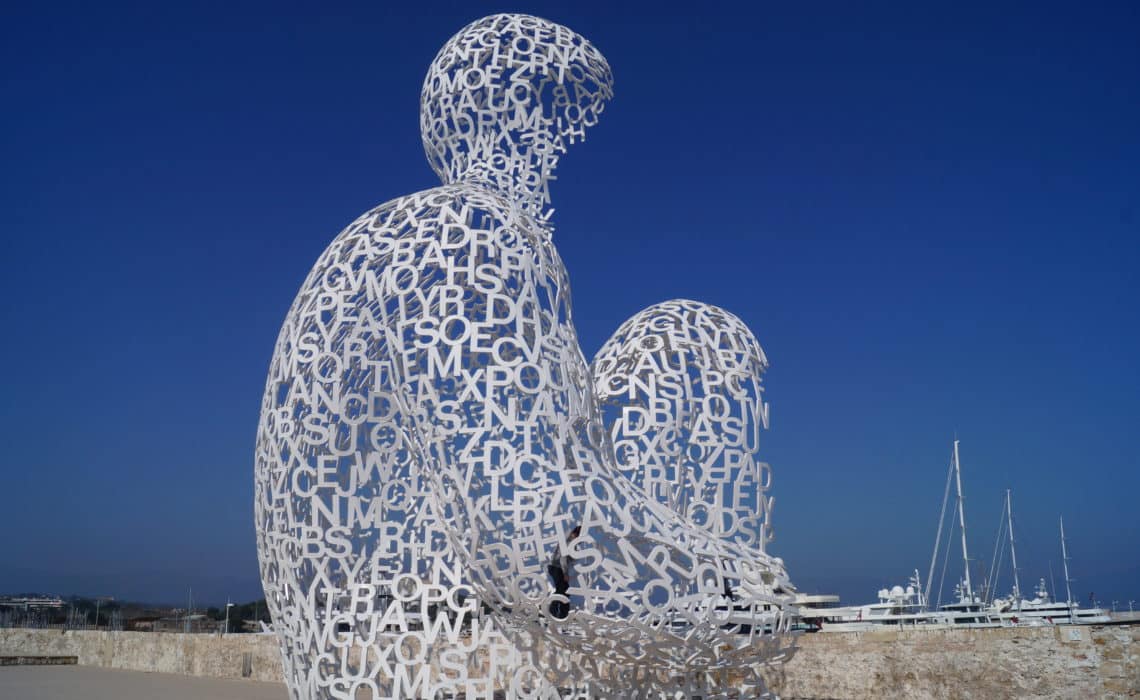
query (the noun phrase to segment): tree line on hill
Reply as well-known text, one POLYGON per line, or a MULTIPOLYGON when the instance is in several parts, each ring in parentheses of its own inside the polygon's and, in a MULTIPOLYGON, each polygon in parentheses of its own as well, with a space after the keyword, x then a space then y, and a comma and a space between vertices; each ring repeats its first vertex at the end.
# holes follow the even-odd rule
MULTIPOLYGON (((59 627, 75 629, 95 628, 100 629, 135 629, 137 621, 178 618, 187 615, 186 608, 80 596, 61 598, 63 605, 22 608, 0 606, 0 627, 59 627)), ((234 604, 229 607, 228 632, 234 633, 259 631, 258 621, 269 623, 271 619, 264 598, 253 601, 234 604), (254 624, 243 625, 246 621, 254 624)), ((204 609, 196 608, 190 611, 190 615, 202 615, 221 624, 227 618, 225 606, 209 606, 204 609)), ((32 594, 18 597, 37 598, 50 598, 32 594)))

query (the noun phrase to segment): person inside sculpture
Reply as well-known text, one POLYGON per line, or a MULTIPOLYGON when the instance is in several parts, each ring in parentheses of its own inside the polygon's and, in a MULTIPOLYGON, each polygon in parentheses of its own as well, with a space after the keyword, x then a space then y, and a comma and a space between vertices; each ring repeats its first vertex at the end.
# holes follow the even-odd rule
MULTIPOLYGON (((572 566, 574 558, 566 554, 562 554, 557 546, 546 569, 552 578, 556 595, 567 597, 567 593, 572 575, 572 566)), ((569 615, 570 605, 568 601, 555 600, 550 603, 550 615, 557 619, 564 619, 569 615)), ((580 535, 581 526, 575 526, 569 533, 567 544, 567 550, 580 535)))

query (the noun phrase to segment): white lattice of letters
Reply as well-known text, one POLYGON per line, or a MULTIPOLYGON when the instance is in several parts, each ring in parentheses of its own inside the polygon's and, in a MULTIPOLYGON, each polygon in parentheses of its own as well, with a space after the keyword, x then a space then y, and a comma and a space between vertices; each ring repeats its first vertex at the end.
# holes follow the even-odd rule
POLYGON ((766 362, 752 334, 732 315, 694 302, 667 302, 628 321, 588 368, 574 329, 568 276, 553 242, 549 188, 558 159, 598 119, 613 91, 609 66, 593 45, 565 27, 527 15, 493 15, 469 25, 447 43, 431 65, 421 97, 421 131, 428 158, 444 185, 389 201, 354 220, 324 251, 302 286, 280 331, 267 379, 256 448, 255 513, 262 580, 282 649, 286 680, 293 698, 515 697, 756 696, 764 693, 762 670, 791 653, 786 610, 791 588, 781 562, 765 553, 770 514, 767 467, 756 459, 757 434, 767 415, 759 383, 766 362), (569 578, 561 589, 552 585, 551 564, 569 578), (668 365, 684 356, 684 370, 668 365))
POLYGON ((760 432, 768 427, 768 405, 763 399, 762 375, 769 364, 758 341, 741 319, 717 307, 689 300, 674 300, 652 306, 626 321, 599 351, 591 366, 594 388, 612 440, 619 469, 648 494, 711 533, 763 551, 771 538, 772 497, 766 495, 771 483, 771 468, 759 459, 760 432))

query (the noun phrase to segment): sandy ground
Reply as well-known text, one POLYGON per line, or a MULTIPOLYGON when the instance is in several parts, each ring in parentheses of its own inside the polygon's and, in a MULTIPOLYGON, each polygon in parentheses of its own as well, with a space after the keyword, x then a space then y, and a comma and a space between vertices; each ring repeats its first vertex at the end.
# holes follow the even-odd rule
POLYGON ((78 666, 24 666, 0 668, 0 700, 288 700, 288 695, 284 684, 242 680, 203 678, 172 674, 150 673, 78 666))

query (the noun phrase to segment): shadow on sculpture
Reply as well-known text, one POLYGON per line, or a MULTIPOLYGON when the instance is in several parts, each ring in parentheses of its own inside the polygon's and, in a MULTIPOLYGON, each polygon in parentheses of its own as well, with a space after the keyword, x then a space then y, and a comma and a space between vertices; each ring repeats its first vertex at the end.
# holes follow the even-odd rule
POLYGON ((760 379, 767 362, 755 338, 737 318, 713 306, 682 300, 657 305, 627 320, 588 367, 574 329, 568 276, 553 242, 549 188, 559 157, 596 122, 612 92, 612 74, 603 56, 583 38, 562 26, 526 15, 495 15, 470 24, 444 46, 429 69, 421 97, 421 132, 429 162, 444 184, 393 200, 358 217, 328 246, 307 277, 282 326, 267 378, 256 449, 255 512, 262 579, 281 644, 287 683, 294 698, 488 697, 498 688, 511 697, 762 696, 763 671, 792 653, 786 609, 792 589, 781 561, 764 552, 770 533, 770 469, 757 459, 759 431, 768 424, 760 379), (572 577, 556 591, 547 570, 553 557, 572 565, 572 577))

